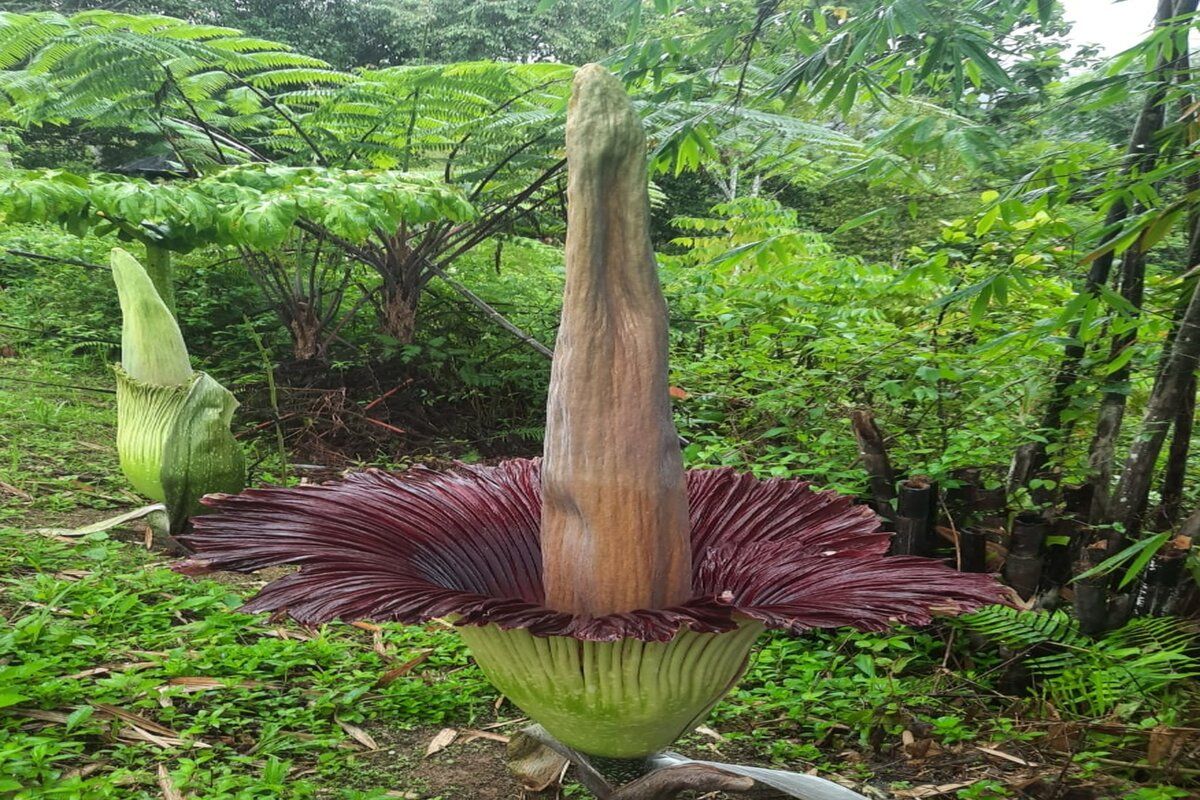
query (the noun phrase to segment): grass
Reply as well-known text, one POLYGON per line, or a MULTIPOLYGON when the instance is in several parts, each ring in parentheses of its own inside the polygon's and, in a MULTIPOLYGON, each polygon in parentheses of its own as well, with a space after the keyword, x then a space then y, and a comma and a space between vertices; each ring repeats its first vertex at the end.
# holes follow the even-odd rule
POLYGON ((0 486, 0 524, 19 520, 22 516, 35 517, 43 524, 87 509, 106 510, 141 501, 127 489, 119 473, 115 450, 115 408, 111 379, 107 369, 94 359, 69 359, 50 351, 20 358, 0 358, 0 481, 7 486, 0 486))
MULTIPOLYGON (((423 745, 439 726, 476 727, 520 715, 495 694, 447 626, 331 625, 310 629, 236 613, 240 603, 262 583, 254 575, 195 580, 170 572, 168 557, 121 533, 69 538, 28 532, 27 527, 88 522, 141 502, 123 486, 113 450, 113 396, 64 386, 109 387, 112 381, 100 362, 38 352, 0 360, 0 784, 0 798, 144 799, 169 797, 163 786, 203 800, 507 797, 499 745, 480 742, 423 760, 423 745), (407 663, 412 669, 389 683, 380 678, 407 663), (445 788, 470 777, 476 789, 445 788)), ((1077 786, 1103 787, 1097 796, 1161 800, 1189 795, 1165 783, 1137 786, 1129 780, 1157 774, 1114 770, 1109 761, 1137 761, 1145 751, 1147 729, 1186 724, 1188 693, 1127 705, 1104 721, 1109 731, 1085 732, 1076 724, 1074 753, 1042 753, 1053 731, 1034 704, 1000 693, 1001 655, 945 628, 869 635, 842 631, 765 639, 740 687, 717 708, 705 731, 682 743, 685 750, 714 760, 753 762, 838 776, 898 791, 910 786, 969 782, 944 796, 979 799, 1032 796, 1016 786, 1041 773, 1077 786), (981 746, 1046 768, 1028 768, 986 755, 981 746), (1161 714, 1174 704, 1177 720, 1161 714)))
MULTIPOLYGON (((393 726, 468 722, 490 710, 495 697, 453 634, 440 627, 381 626, 377 634, 342 624, 309 631, 235 613, 250 585, 191 580, 165 569, 159 556, 99 533, 73 544, 8 529, 0 532, 0 573, 6 574, 2 612, 9 620, 0 644, 0 705, 8 706, 0 732, 0 791, 20 791, 29 797, 160 797, 154 766, 169 758, 174 782, 183 791, 205 788, 205 798, 273 797, 299 765, 312 776, 288 780, 288 797, 316 797, 320 785, 338 785, 356 769, 353 742, 342 723, 359 727, 380 719, 393 726), (430 656, 410 678, 377 687, 381 675, 427 648, 430 656), (65 713, 64 722, 30 726, 30 708, 65 713), (61 777, 88 763, 103 762, 102 775, 61 777), (170 733, 122 717, 110 708, 154 722, 170 733), (160 747, 142 729, 172 744, 160 747)), ((351 790, 332 796, 358 797, 351 790)))

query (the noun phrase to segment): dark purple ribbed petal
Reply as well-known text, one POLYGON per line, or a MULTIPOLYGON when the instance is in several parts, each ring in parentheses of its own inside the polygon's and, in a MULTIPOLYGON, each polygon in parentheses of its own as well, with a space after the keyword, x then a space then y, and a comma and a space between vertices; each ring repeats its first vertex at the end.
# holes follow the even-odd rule
POLYGON ((688 486, 694 559, 700 561, 709 547, 769 542, 788 543, 790 551, 812 553, 834 550, 879 554, 887 553, 891 534, 881 531, 878 518, 867 506, 854 506, 850 498, 833 492, 813 490, 807 482, 781 479, 761 480, 729 468, 688 471, 688 486))
POLYGON ((490 468, 461 465, 446 473, 420 468, 398 475, 370 469, 333 484, 285 489, 260 489, 205 498, 213 512, 194 519, 194 531, 183 540, 197 555, 176 568, 190 574, 215 569, 252 570, 275 565, 298 565, 301 570, 269 584, 244 607, 248 611, 284 611, 302 623, 365 619, 421 622, 438 617, 454 617, 459 624, 524 628, 539 636, 562 635, 599 642, 630 638, 667 642, 683 627, 703 632, 731 631, 737 613, 789 631, 848 625, 864 629, 882 629, 895 622, 926 623, 932 611, 954 612, 998 600, 998 585, 987 576, 958 574, 932 559, 885 557, 889 537, 871 511, 836 493, 815 491, 801 481, 756 479, 727 469, 690 471, 688 478, 694 556, 693 599, 677 607, 580 618, 544 607, 538 534, 541 508, 539 462, 515 459, 490 468))

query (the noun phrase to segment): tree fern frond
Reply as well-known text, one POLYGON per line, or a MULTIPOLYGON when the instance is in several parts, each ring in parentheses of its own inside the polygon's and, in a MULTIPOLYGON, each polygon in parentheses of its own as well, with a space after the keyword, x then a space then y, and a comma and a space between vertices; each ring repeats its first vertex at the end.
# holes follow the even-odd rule
POLYGON ((959 618, 958 623, 999 643, 1028 653, 1023 662, 1037 681, 1038 691, 1059 709, 1082 714, 1105 714, 1121 703, 1139 703, 1179 682, 1200 675, 1200 659, 1196 655, 1197 631, 1182 620, 1168 617, 1132 619, 1129 623, 1096 639, 1080 632, 1077 620, 1066 611, 1031 612, 995 605, 959 618))

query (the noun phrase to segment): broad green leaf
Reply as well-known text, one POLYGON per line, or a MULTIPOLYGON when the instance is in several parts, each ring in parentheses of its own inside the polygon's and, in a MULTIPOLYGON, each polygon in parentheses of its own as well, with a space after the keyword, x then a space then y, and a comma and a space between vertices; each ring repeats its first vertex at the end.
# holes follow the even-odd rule
POLYGON ((29 699, 27 696, 19 694, 15 692, 9 692, 0 692, 0 708, 2 708, 16 705, 29 699))

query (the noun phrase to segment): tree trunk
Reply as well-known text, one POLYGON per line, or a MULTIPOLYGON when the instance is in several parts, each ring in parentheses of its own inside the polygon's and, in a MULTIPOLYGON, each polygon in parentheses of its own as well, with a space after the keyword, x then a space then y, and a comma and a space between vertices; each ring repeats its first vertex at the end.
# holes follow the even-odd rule
POLYGON ((1172 424, 1173 431, 1160 492, 1161 501, 1157 517, 1158 528, 1168 531, 1178 519, 1181 509, 1196 408, 1197 381, 1193 374, 1189 387, 1185 387, 1183 400, 1172 424))
MULTIPOLYGON (((1090 520, 1094 524, 1105 522, 1112 484, 1116 447, 1124 416, 1132 372, 1132 362, 1128 361, 1106 378, 1109 386, 1102 399, 1089 456, 1090 474, 1094 489, 1090 520)), ((1145 274, 1145 256, 1135 243, 1123 256, 1119 290, 1121 295, 1133 308, 1139 316, 1144 298, 1145 274)), ((1137 326, 1113 336, 1110 352, 1110 360, 1117 358, 1128 349, 1135 346, 1137 338, 1137 326)))
POLYGON ((323 336, 324 326, 311 305, 300 301, 294 308, 289 308, 288 328, 291 334, 293 355, 296 360, 307 362, 324 357, 325 336, 323 336))
MULTIPOLYGON (((1050 441, 1061 439, 1064 433, 1063 413, 1069 408, 1073 389, 1078 381, 1080 367, 1086 353, 1086 346, 1079 342, 1080 326, 1077 322, 1072 327, 1068 338, 1073 342, 1067 345, 1045 408, 1040 426, 1050 441)), ((1168 85, 1164 74, 1167 67, 1165 60, 1160 60, 1157 70, 1159 78, 1143 104, 1126 149, 1126 158, 1122 171, 1125 176, 1153 159, 1152 136, 1161 128, 1164 115, 1163 105, 1168 85)), ((1025 485, 1045 466, 1047 459, 1047 442, 1035 442, 1023 446, 1019 452, 1021 458, 1010 473, 1010 488, 1025 485)), ((1080 293, 1095 297, 1109 278, 1115 255, 1111 249, 1093 260, 1080 293)), ((1128 217, 1129 207, 1123 199, 1117 199, 1110 206, 1105 217, 1105 229, 1109 230, 1103 243, 1109 244, 1120 235, 1119 225, 1128 217)), ((1176 14, 1176 0, 1159 0, 1155 18, 1155 28, 1164 27, 1176 14)), ((1197 0, 1181 0, 1180 6, 1194 10, 1197 0)))
POLYGON ((896 497, 895 475, 889 459, 883 435, 875 422, 871 411, 864 409, 851 411, 851 425, 858 447, 860 458, 867 472, 872 508, 884 519, 894 521, 896 514, 894 504, 896 497))
POLYGON ((1140 430, 1131 447, 1119 482, 1114 495, 1112 513, 1113 520, 1124 525, 1126 538, 1135 538, 1140 529, 1141 518, 1146 505, 1156 463, 1172 421, 1186 401, 1186 396, 1192 385, 1200 356, 1200 281, 1198 281, 1181 321, 1167 365, 1157 377, 1144 415, 1140 430))
POLYGON ((667 315, 650 240, 644 131, 621 83, 596 64, 577 71, 567 115, 568 201, 565 293, 549 391, 542 477, 542 558, 547 606, 557 610, 594 616, 677 605, 691 596, 691 545, 683 465, 669 399, 667 315))
POLYGON ((401 280, 385 280, 379 306, 379 318, 381 331, 400 344, 409 344, 414 340, 417 322, 417 315, 420 293, 418 289, 401 280))
MULTIPOLYGON (((1160 490, 1160 504, 1155 515, 1155 525, 1158 530, 1170 530, 1178 521, 1181 509, 1196 410, 1197 381, 1193 374, 1190 386, 1184 390, 1185 396, 1172 424, 1172 436, 1160 490)), ((1196 124, 1195 95, 1188 90, 1193 79, 1190 51, 1184 51, 1179 60, 1184 63, 1177 73, 1177 82, 1183 90, 1179 98, 1179 115, 1181 120, 1191 119, 1185 133, 1188 146, 1193 148, 1197 138, 1196 124)), ((1190 293, 1188 284, 1184 285, 1173 316, 1171 328, 1159 358, 1158 375, 1166 368, 1178 334, 1181 318, 1186 312, 1186 299, 1190 293)), ((1188 215, 1190 238, 1185 270, 1190 270, 1200 262, 1200 207, 1193 202, 1188 215)), ((1192 172, 1185 179, 1185 187, 1188 193, 1194 196, 1200 195, 1200 174, 1192 172)))
POLYGON ((1200 538, 1200 508, 1198 506, 1180 526, 1179 531, 1181 535, 1193 539, 1200 538))

